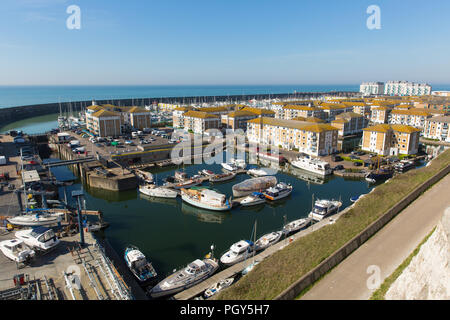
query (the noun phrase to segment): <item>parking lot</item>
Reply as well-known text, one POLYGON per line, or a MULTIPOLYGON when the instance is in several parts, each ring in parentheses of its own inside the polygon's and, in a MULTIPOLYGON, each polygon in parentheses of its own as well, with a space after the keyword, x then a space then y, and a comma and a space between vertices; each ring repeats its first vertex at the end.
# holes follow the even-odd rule
POLYGON ((86 153, 89 155, 94 155, 98 153, 100 155, 107 158, 112 155, 143 151, 137 147, 166 145, 170 143, 175 143, 175 141, 170 141, 171 133, 164 135, 155 133, 146 133, 140 132, 140 134, 129 134, 116 138, 109 137, 105 138, 95 138, 84 132, 70 131, 72 132, 67 132, 72 136, 72 140, 78 140, 80 143, 73 149, 80 148, 80 153, 86 153))

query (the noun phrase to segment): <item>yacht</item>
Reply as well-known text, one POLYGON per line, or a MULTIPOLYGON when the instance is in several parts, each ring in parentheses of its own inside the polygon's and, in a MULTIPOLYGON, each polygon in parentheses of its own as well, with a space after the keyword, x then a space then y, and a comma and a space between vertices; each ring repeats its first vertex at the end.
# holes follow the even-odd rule
POLYGON ((148 262, 145 256, 137 247, 133 246, 128 246, 125 250, 124 254, 124 258, 128 267, 133 274, 138 280, 138 281, 142 283, 156 278, 157 274, 154 268, 150 262, 148 262))
POLYGON ((197 259, 181 270, 174 273, 160 282, 150 291, 150 295, 154 298, 171 295, 191 287, 204 280, 210 276, 218 269, 219 265, 215 260, 209 259, 201 260, 197 259))
POLYGON ((285 182, 279 182, 275 187, 271 187, 269 188, 265 191, 263 193, 266 198, 272 201, 274 201, 279 200, 288 196, 292 193, 293 188, 292 185, 284 183, 285 182))
POLYGON ((367 182, 372 183, 377 183, 377 182, 386 180, 392 178, 393 174, 393 171, 389 169, 385 168, 383 169, 377 169, 373 171, 366 174, 365 179, 367 182))
POLYGON ((402 173, 407 171, 413 168, 414 166, 414 161, 410 160, 401 160, 401 161, 394 165, 395 172, 396 171, 402 173))
POLYGON ((228 171, 237 171, 239 169, 235 164, 230 162, 231 163, 223 163, 221 164, 224 169, 228 171))
POLYGON ((291 165, 297 168, 298 168, 318 174, 324 176, 332 174, 332 170, 328 162, 322 161, 319 159, 313 159, 309 157, 303 156, 304 157, 299 157, 294 161, 292 161, 291 165))
POLYGON ((188 178, 187 173, 186 173, 183 171, 175 171, 174 177, 176 182, 177 181, 182 182, 188 180, 188 178))
POLYGON ((64 213, 62 212, 49 212, 43 211, 42 213, 32 214, 26 214, 6 219, 10 224, 20 226, 26 226, 30 227, 39 226, 48 226, 55 225, 63 219, 64 213))
POLYGON ((202 170, 198 172, 199 175, 208 176, 213 176, 216 174, 213 171, 205 169, 202 170))
POLYGON ((245 169, 247 165, 244 159, 231 159, 231 161, 230 162, 240 169, 245 169))
POLYGON ((173 188, 176 189, 188 188, 202 184, 202 181, 199 179, 190 179, 182 182, 180 182, 174 185, 173 188))
POLYGON ((191 190, 185 189, 181 189, 181 194, 182 200, 194 206, 199 207, 205 209, 217 211, 225 211, 230 210, 232 206, 231 202, 227 199, 225 195, 209 189, 191 190))
POLYGON ((276 231, 278 232, 273 232, 265 235, 258 239, 255 243, 255 251, 259 251, 263 250, 276 243, 280 240, 284 232, 280 231, 276 231))
POLYGON ((149 172, 144 171, 140 170, 136 170, 136 173, 139 179, 140 179, 146 183, 150 184, 154 183, 154 179, 153 175, 149 172))
POLYGON ((23 263, 28 261, 33 258, 34 258, 35 254, 34 250, 29 249, 22 240, 16 239, 7 240, 0 242, 0 251, 8 258, 14 261, 19 263, 23 263))
POLYGON ((262 168, 256 169, 258 168, 253 168, 255 169, 249 169, 246 173, 252 176, 257 177, 267 176, 270 174, 267 171, 262 168))
POLYGON ((230 266, 239 262, 245 259, 248 255, 249 254, 254 251, 254 243, 248 240, 242 240, 232 245, 228 251, 220 257, 220 262, 226 266, 230 266))
POLYGON ((302 219, 295 220, 289 223, 284 226, 283 231, 286 235, 294 233, 306 227, 311 223, 311 219, 309 218, 300 218, 302 219))
POLYGON ((229 172, 227 173, 219 174, 211 176, 209 180, 211 182, 222 182, 234 179, 236 175, 236 173, 234 172, 229 172))
POLYGON ((214 295, 223 289, 230 287, 234 280, 234 278, 227 278, 216 283, 204 292, 204 297, 207 299, 214 295))
POLYGON ((60 241, 56 236, 53 230, 46 227, 39 226, 32 229, 22 230, 15 233, 16 238, 23 241, 26 245, 36 251, 47 252, 56 247, 60 242, 60 241))
POLYGON ((338 201, 330 200, 316 200, 312 211, 310 212, 309 217, 313 219, 313 220, 320 221, 325 218, 333 214, 335 214, 342 205, 342 202, 338 201))
POLYGON ((148 196, 162 198, 175 198, 178 196, 178 192, 174 190, 168 188, 162 187, 158 187, 154 185, 145 185, 139 187, 139 191, 144 194, 148 196))
POLYGON ((253 192, 252 194, 246 197, 242 200, 240 202, 241 205, 244 206, 252 206, 262 204, 266 202, 264 194, 260 192, 253 192))

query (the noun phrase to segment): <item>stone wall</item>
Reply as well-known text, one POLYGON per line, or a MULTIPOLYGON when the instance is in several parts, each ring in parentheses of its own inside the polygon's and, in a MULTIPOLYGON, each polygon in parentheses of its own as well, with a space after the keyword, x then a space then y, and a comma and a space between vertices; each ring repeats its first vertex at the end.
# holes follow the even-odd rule
POLYGON ((390 300, 450 300, 450 205, 446 210, 432 235, 428 239, 421 247, 418 254, 413 258, 408 266, 404 269, 402 273, 394 282, 385 295, 385 299, 390 300))

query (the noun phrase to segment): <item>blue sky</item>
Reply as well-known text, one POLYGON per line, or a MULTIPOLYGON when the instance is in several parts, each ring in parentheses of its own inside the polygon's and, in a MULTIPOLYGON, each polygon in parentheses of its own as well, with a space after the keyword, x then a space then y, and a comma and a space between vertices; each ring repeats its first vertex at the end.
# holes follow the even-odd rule
POLYGON ((84 85, 249 84, 355 84, 364 81, 408 80, 428 82, 434 84, 450 83, 450 20, 446 17, 450 9, 450 1, 444 0, 423 1, 415 0, 344 0, 296 0, 292 1, 246 0, 194 0, 190 1, 166 0, 157 1, 147 0, 1 0, 0 8, 0 85, 84 85), (381 30, 369 30, 366 26, 367 6, 377 4, 381 10, 381 30), (78 5, 81 10, 81 30, 66 29, 68 5, 78 5))

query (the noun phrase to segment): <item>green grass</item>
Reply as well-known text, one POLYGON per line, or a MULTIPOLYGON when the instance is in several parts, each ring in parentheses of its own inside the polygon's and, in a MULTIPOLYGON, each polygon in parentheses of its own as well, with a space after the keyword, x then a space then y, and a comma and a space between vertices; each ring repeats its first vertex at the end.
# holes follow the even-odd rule
POLYGON ((422 183, 447 166, 450 162, 450 148, 432 161, 431 166, 409 171, 392 179, 376 188, 369 194, 356 203, 352 208, 332 225, 328 225, 299 239, 280 251, 276 252, 257 265, 255 269, 234 285, 218 294, 217 299, 230 300, 266 300, 273 299, 292 284, 315 267, 381 216, 408 194, 415 190, 422 183))
POLYGON ((359 159, 352 159, 349 157, 345 156, 341 156, 342 159, 346 161, 357 162, 364 163, 364 161, 359 159))
POLYGON ((422 241, 416 248, 394 272, 388 277, 385 280, 377 290, 371 296, 370 300, 385 300, 385 295, 391 286, 395 281, 402 273, 404 269, 408 266, 413 258, 419 253, 421 246, 425 243, 435 230, 435 227, 422 241))

